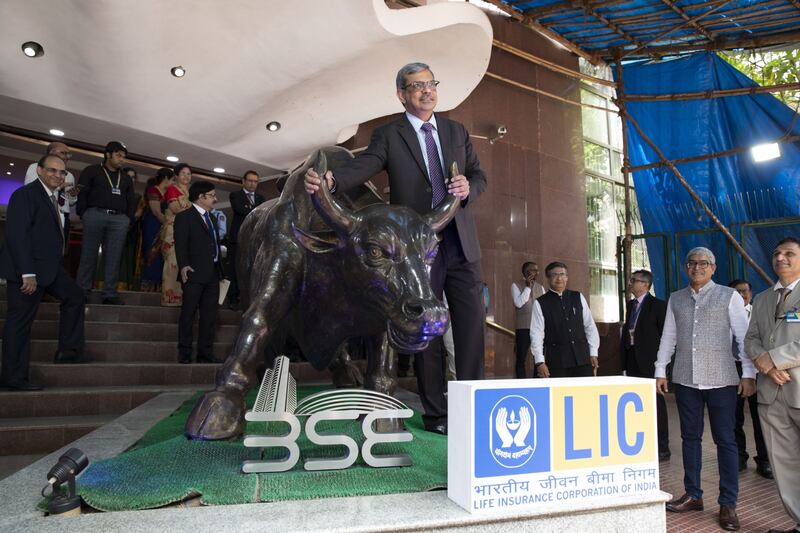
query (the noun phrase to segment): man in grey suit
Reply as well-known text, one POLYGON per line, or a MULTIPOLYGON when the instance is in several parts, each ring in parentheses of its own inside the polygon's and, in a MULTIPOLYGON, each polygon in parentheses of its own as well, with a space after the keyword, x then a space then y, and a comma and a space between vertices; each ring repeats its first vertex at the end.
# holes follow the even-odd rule
MULTIPOLYGON (((391 204, 404 205, 424 215, 443 200, 448 192, 461 200, 461 206, 453 220, 439 235, 441 239, 437 257, 426 258, 431 264, 431 284, 436 295, 441 299, 444 291, 449 304, 455 349, 456 372, 458 379, 471 380, 484 378, 484 326, 483 285, 480 264, 480 247, 470 206, 486 187, 486 176, 473 149, 468 132, 463 125, 434 113, 438 97, 438 83, 427 64, 411 63, 400 69, 396 77, 396 94, 406 112, 396 120, 374 130, 369 147, 354 159, 325 176, 328 189, 345 191, 366 181, 381 171, 386 171, 389 178, 391 204), (446 180, 446 175, 454 162, 461 173, 446 180)), ((414 359, 426 430, 447 434, 447 403, 445 395, 445 357, 441 339, 434 339, 424 353, 414 359)), ((305 189, 310 194, 315 194, 322 180, 311 168, 305 176, 305 189)))
MULTIPOLYGON (((780 281, 773 286, 759 294, 754 301, 750 324, 745 341, 745 353, 752 359, 759 372, 765 375, 758 382, 758 411, 770 461, 781 498, 788 513, 798 526, 785 532, 800 531, 800 431, 800 312, 800 290, 797 286, 800 279, 800 240, 789 236, 779 242, 773 253, 772 266, 780 281)), ((770 530, 771 533, 781 533, 780 530, 770 530)))

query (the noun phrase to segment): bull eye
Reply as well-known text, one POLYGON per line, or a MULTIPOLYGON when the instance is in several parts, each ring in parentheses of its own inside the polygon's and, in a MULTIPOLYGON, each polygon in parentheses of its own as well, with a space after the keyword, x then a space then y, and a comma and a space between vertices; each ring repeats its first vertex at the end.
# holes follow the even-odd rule
POLYGON ((368 249, 368 255, 370 259, 375 260, 381 259, 384 255, 384 251, 380 247, 375 245, 371 245, 368 249))

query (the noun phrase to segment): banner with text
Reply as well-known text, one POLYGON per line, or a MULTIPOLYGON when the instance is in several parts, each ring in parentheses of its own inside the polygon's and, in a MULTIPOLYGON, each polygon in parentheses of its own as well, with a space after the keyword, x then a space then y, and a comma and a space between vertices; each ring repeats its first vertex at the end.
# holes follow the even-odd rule
POLYGON ((472 513, 505 512, 515 509, 542 509, 550 512, 598 505, 598 501, 627 498, 634 494, 659 493, 654 379, 615 377, 475 381, 454 381, 449 383, 448 496, 459 505, 472 513))

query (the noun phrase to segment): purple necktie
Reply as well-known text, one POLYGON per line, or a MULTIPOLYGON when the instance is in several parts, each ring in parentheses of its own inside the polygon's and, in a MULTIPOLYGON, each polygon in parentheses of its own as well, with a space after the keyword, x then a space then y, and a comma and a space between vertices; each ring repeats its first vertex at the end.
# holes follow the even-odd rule
POLYGON ((432 207, 437 206, 445 197, 447 191, 444 179, 441 161, 439 157, 439 153, 434 139, 432 133, 433 126, 426 122, 421 127, 425 137, 425 141, 429 171, 429 175, 432 189, 432 207))

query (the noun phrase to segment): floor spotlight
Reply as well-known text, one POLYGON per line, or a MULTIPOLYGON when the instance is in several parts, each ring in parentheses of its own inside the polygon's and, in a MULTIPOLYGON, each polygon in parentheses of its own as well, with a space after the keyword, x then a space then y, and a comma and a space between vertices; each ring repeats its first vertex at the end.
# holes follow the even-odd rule
POLYGON ((60 514, 75 515, 80 514, 81 498, 76 494, 75 479, 89 464, 89 460, 84 452, 76 448, 71 448, 60 457, 58 461, 47 474, 48 483, 42 490, 42 496, 46 498, 46 492, 49 487, 53 497, 48 505, 48 512, 52 515, 60 514), (61 493, 60 486, 65 483, 69 486, 66 494, 61 493))

